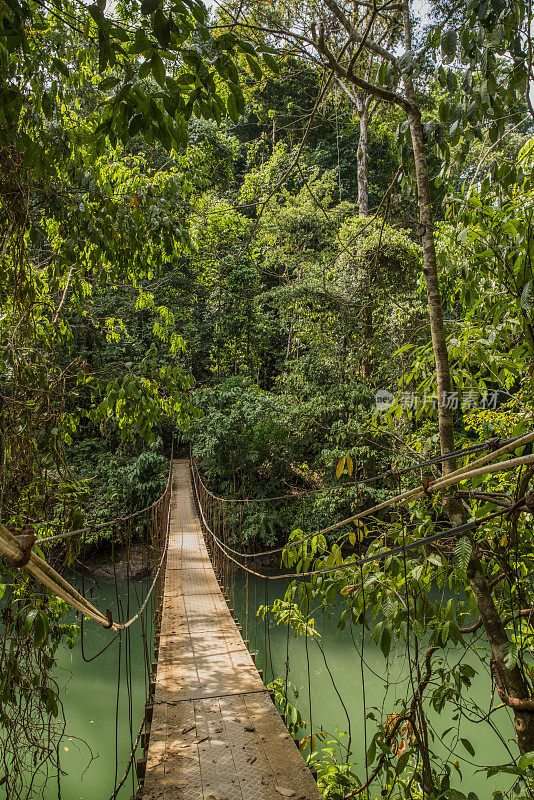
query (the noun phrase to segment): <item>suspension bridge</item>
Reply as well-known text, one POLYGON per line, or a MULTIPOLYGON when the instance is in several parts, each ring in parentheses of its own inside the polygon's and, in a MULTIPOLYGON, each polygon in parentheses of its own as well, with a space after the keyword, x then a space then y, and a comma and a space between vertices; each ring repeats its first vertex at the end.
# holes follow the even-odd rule
POLYGON ((318 800, 322 797, 312 776, 273 703, 243 639, 214 573, 194 502, 188 460, 175 460, 173 470, 173 487, 159 648, 151 729, 142 797, 150 800, 278 800, 282 797, 292 797, 296 800, 318 800))
MULTIPOLYGON (((329 557, 308 561, 309 568, 285 573, 260 572, 255 559, 282 554, 284 545, 261 552, 232 547, 243 542, 243 528, 247 513, 270 503, 293 504, 305 531, 307 527, 306 495, 313 501, 314 493, 345 491, 343 486, 266 498, 220 498, 207 488, 193 460, 170 458, 167 485, 162 495, 148 507, 107 522, 55 534, 43 522, 37 533, 30 524, 17 536, 0 523, 0 554, 14 567, 24 570, 40 584, 79 612, 83 661, 93 661, 116 642, 118 668, 114 787, 108 800, 115 800, 129 778, 135 800, 277 800, 284 797, 300 800, 320 800, 321 794, 254 661, 260 641, 257 628, 258 586, 264 585, 265 657, 270 650, 268 582, 277 581, 309 584, 328 575, 351 575, 350 591, 363 582, 364 568, 371 571, 395 553, 411 554, 414 559, 431 543, 442 540, 442 557, 451 563, 457 538, 494 519, 511 519, 511 513, 532 512, 534 502, 528 488, 534 465, 534 432, 506 440, 491 440, 351 484, 357 487, 398 478, 398 492, 370 508, 366 501, 355 514, 320 530, 290 540, 290 548, 297 549, 329 533, 385 510, 399 519, 399 535, 389 543, 381 533, 374 543, 358 544, 348 556, 334 561, 329 557), (498 510, 454 527, 447 525, 420 539, 408 534, 400 508, 473 478, 526 468, 515 497, 476 491, 458 494, 494 503, 498 510), (115 573, 115 545, 127 548, 127 583, 119 590, 115 574, 116 609, 103 611, 93 604, 84 583, 87 537, 104 528, 113 533, 111 559, 115 573), (145 712, 136 736, 133 721, 131 682, 131 632, 135 623, 143 645, 146 699, 145 712), (74 536, 81 553, 81 592, 42 557, 45 545, 67 544, 67 555, 74 536), (452 471, 401 492, 400 476, 438 465, 446 458, 474 455, 486 452, 452 471), (123 777, 119 780, 118 742, 124 731, 124 721, 118 717, 118 702, 121 689, 121 659, 126 662, 130 754, 123 777), (84 617, 107 628, 111 638, 99 652, 87 658, 84 648, 84 617), (130 578, 130 546, 143 539, 146 553, 145 585, 130 578), (239 604, 244 631, 232 613, 239 604), (255 586, 249 599, 249 577, 255 586), (524 453, 509 458, 520 446, 524 453)), ((286 631, 285 698, 280 705, 288 720, 289 637, 293 613, 297 617, 308 655, 309 617, 299 616, 298 603, 284 601, 286 631)), ((357 792, 370 786, 386 757, 384 753, 357 792)), ((310 672, 308 663, 309 726, 311 743, 317 728, 312 721, 310 672)), ((496 687, 503 704, 534 701, 509 698, 502 685, 496 687)), ((415 731, 414 700, 399 720, 408 720, 415 731)), ((395 760, 396 722, 386 736, 395 760)), ((473 634, 482 624, 480 620, 461 630, 473 634)), ((360 657, 364 665, 365 638, 362 627, 360 657)), ((334 685, 321 643, 315 640, 334 685)), ((410 662, 410 674, 419 672, 419 664, 410 662)), ((360 724, 366 741, 366 715, 360 724)), ((347 754, 351 746, 349 714, 347 754)), ((53 762, 60 780, 61 764, 53 762)), ((532 609, 518 609, 518 614, 532 613, 532 609)), ((15 629, 13 641, 21 643, 15 629)))

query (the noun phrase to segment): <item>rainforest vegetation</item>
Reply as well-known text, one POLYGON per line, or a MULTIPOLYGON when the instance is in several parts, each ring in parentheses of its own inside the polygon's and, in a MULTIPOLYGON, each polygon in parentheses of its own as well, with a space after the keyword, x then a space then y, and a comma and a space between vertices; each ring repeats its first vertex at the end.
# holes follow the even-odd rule
MULTIPOLYGON (((461 780, 465 757, 493 779, 494 798, 534 796, 534 606, 531 462, 480 476, 301 543, 301 538, 458 468, 474 456, 454 456, 396 478, 398 470, 463 448, 531 433, 534 408, 534 204, 533 11, 529 0, 302 0, 226 0, 206 7, 196 0, 96 0, 0 0, 0 521, 11 533, 47 537, 101 524, 150 505, 165 489, 171 444, 185 456, 191 451, 208 486, 219 496, 250 500, 317 490, 305 521, 292 503, 249 504, 231 544, 252 551, 287 545, 284 566, 299 571, 334 567, 381 550, 481 519, 460 534, 292 586, 285 599, 296 611, 289 621, 282 602, 272 613, 298 637, 309 608, 372 634, 387 662, 407 646, 412 678, 397 705, 372 718, 365 763, 350 763, 311 740, 325 797, 467 799, 461 780), (464 715, 506 739, 507 762, 488 764, 476 741, 459 733, 464 715), (484 676, 488 693, 483 706, 469 695, 474 673, 484 676), (497 707, 507 709, 511 734, 501 734, 491 716, 497 707), (445 735, 438 720, 443 711, 454 719, 445 735), (448 756, 436 755, 435 743, 446 736, 448 756), (477 652, 476 667, 461 656, 477 652)), ((43 746, 28 719, 44 720, 50 759, 61 736, 61 694, 53 678, 57 648, 79 646, 79 622, 68 617, 66 604, 4 560, 1 567, 0 738, 8 798, 40 796, 23 776, 40 766, 43 746)), ((34 550, 60 570, 79 570, 80 550, 76 536, 34 550)), ((109 554, 116 529, 103 525, 88 537, 89 554, 109 554)), ((506 456, 529 456, 530 443, 506 456)))

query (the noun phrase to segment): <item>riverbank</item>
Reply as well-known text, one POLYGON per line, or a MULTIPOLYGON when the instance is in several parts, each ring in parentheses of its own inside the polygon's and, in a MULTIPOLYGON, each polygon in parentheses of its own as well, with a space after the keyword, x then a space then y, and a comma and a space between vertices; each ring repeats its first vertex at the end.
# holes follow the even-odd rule
POLYGON ((111 553, 109 548, 104 552, 96 551, 88 556, 84 563, 85 572, 95 579, 110 581, 117 580, 121 581, 130 580, 139 581, 151 576, 155 572, 154 551, 153 546, 141 542, 128 545, 121 545, 115 548, 111 553))

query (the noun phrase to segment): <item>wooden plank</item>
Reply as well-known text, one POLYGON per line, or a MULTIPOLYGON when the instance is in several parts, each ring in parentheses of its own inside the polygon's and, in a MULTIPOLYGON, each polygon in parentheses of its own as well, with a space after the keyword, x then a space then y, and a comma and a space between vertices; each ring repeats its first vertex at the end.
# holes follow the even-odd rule
POLYGON ((210 797, 232 800, 278 800, 286 795, 301 800, 322 800, 318 788, 269 697, 223 597, 212 569, 193 501, 188 461, 175 461, 171 520, 154 709, 143 795, 148 800, 206 800, 210 797))

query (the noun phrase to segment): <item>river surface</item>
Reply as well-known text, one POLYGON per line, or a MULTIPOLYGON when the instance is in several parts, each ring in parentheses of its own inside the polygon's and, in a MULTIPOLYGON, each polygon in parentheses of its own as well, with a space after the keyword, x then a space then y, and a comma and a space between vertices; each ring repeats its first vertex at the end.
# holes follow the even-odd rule
MULTIPOLYGON (((287 637, 287 627, 271 619, 268 629, 262 620, 256 620, 249 608, 248 623, 248 637, 251 650, 257 649, 257 666, 263 670, 266 684, 275 676, 285 676, 286 657, 289 653, 289 681, 299 690, 296 701, 289 691, 290 702, 298 708, 303 719, 308 722, 312 718, 314 732, 325 729, 327 742, 332 743, 338 754, 345 754, 350 731, 353 769, 361 778, 365 778, 365 752, 377 728, 371 719, 364 725, 364 699, 367 714, 372 713, 383 720, 390 712, 400 711, 395 700, 413 696, 405 648, 396 652, 392 649, 387 667, 382 651, 367 635, 364 639, 364 663, 362 672, 361 658, 362 626, 338 630, 339 612, 329 619, 320 612, 310 614, 314 618, 324 655, 312 639, 308 637, 308 655, 304 638, 287 637)), ((467 794, 472 790, 485 800, 496 789, 507 790, 513 781, 501 777, 487 778, 480 766, 510 763, 505 741, 516 758, 517 749, 510 712, 502 708, 491 715, 496 732, 487 725, 455 719, 447 706, 440 715, 432 711, 428 718, 437 735, 432 747, 439 758, 448 758, 450 745, 461 738, 469 740, 475 749, 474 759, 461 743, 455 748, 462 779, 453 771, 450 785, 467 794), (452 728, 444 737, 442 732, 452 728)), ((447 652, 449 664, 468 664, 478 671, 470 688, 464 690, 466 696, 477 702, 486 713, 490 710, 491 686, 489 677, 476 653, 450 647, 447 652)), ((251 575, 248 584, 249 607, 255 602, 265 603, 265 580, 255 582, 251 575)), ((243 601, 244 592, 235 590, 235 605, 246 636, 247 618, 243 601)), ((276 580, 268 584, 269 602, 283 596, 285 587, 276 580)), ((300 739, 309 735, 309 727, 299 733, 300 739)))
MULTIPOLYGON (((62 769, 67 773, 61 779, 62 800, 107 800, 113 792, 115 775, 121 780, 131 749, 131 729, 135 738, 144 710, 146 683, 141 622, 137 621, 131 629, 128 655, 126 641, 122 642, 120 663, 118 640, 89 664, 83 660, 79 640, 73 650, 59 649, 56 677, 61 687, 67 727, 66 736, 60 747, 62 769), (118 736, 116 741, 117 685, 120 689, 118 708, 118 736)), ((289 679, 300 692, 294 702, 307 722, 312 716, 314 731, 324 730, 328 741, 340 741, 339 753, 347 744, 350 719, 352 760, 356 772, 364 777, 363 755, 376 729, 371 719, 364 728, 362 678, 360 657, 355 646, 361 644, 361 628, 343 631, 337 629, 335 620, 329 620, 320 613, 314 615, 326 658, 312 640, 308 639, 308 658, 304 639, 287 638, 287 629, 271 620, 268 628, 253 613, 253 604, 265 602, 265 583, 255 584, 250 578, 248 629, 250 648, 258 651, 257 666, 263 669, 266 682, 285 673, 286 652, 289 647, 289 679), (308 691, 308 662, 312 702, 310 711, 308 691)), ((375 708, 377 717, 396 710, 394 702, 408 691, 405 653, 391 654, 387 671, 382 653, 374 643, 366 641, 364 675, 366 708, 368 713, 375 708)), ((459 736, 472 740, 476 753, 474 760, 460 744, 459 749, 463 779, 451 783, 466 793, 474 791, 484 798, 497 788, 504 788, 500 779, 488 780, 474 764, 506 763, 510 759, 502 742, 487 726, 462 723, 459 736)), ((110 641, 110 633, 92 621, 85 624, 85 656, 89 659, 110 641)), ((445 757, 452 734, 440 737, 445 728, 459 725, 448 711, 439 716, 434 713, 432 721, 439 735, 434 749, 445 757)), ((475 678, 469 694, 488 710, 490 697, 489 679, 485 673, 475 678)), ((101 582, 93 597, 95 604, 102 608, 116 606, 114 585, 101 582)), ((508 713, 503 710, 491 715, 501 734, 515 752, 512 727, 508 713)), ((132 797, 135 782, 134 769, 117 797, 122 800, 132 797)), ((270 585, 269 602, 283 595, 285 586, 273 581, 270 585)), ((57 787, 52 780, 43 795, 43 800, 58 800, 57 787)), ((246 615, 236 592, 236 606, 246 633, 247 629, 246 615)), ((462 657, 462 652, 450 649, 451 662, 462 657)), ((471 654, 465 662, 477 666, 476 655, 471 654)), ((126 592, 123 587, 120 591, 124 604, 126 592)), ((135 604, 131 598, 131 614, 135 604)), ((307 736, 309 728, 300 734, 307 736)))
MULTIPOLYGON (((58 650, 55 677, 60 687, 66 722, 66 734, 60 745, 61 768, 65 773, 61 778, 61 800, 107 800, 114 791, 115 772, 119 783, 124 774, 132 746, 144 713, 146 686, 142 622, 139 618, 131 628, 130 636, 123 635, 120 645, 118 639, 99 656, 88 663, 82 657, 80 636, 73 650, 63 646, 58 650), (118 735, 116 740, 116 718, 118 718, 118 735), (121 689, 117 705, 117 686, 121 689)), ((113 637, 111 633, 92 621, 84 623, 84 655, 89 660, 109 643, 113 637)), ((116 620, 117 597, 114 584, 100 580, 90 600, 100 609, 112 608, 116 620)), ((134 614, 140 605, 132 590, 127 613, 128 595, 125 584, 119 584, 119 597, 126 617, 134 614)), ((130 799, 136 787, 135 764, 117 797, 121 800, 130 799)), ((56 780, 50 780, 44 792, 42 800, 58 800, 56 780)), ((153 653, 151 624, 147 633, 150 649, 153 653)), ((151 621, 152 616, 148 607, 143 618, 151 621)))

